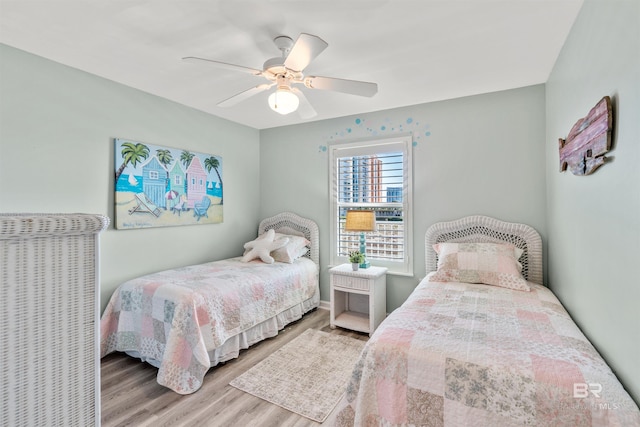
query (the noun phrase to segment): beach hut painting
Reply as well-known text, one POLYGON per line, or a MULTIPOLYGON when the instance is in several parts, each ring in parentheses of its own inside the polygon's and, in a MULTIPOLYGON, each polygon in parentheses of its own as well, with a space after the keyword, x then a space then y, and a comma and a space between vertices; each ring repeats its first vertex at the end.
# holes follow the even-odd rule
POLYGON ((157 156, 153 156, 147 161, 141 165, 142 173, 143 193, 155 204, 162 207, 165 203, 164 196, 166 192, 167 182, 167 171, 163 165, 158 161, 157 156))
POLYGON ((196 203, 201 201, 204 196, 206 196, 207 188, 207 176, 200 160, 198 157, 194 157, 190 163, 186 171, 187 183, 187 208, 193 208, 196 203))
POLYGON ((126 229, 220 223, 223 221, 223 164, 220 156, 195 152, 189 150, 159 146, 125 139, 115 138, 115 219, 114 224, 117 229, 126 229))

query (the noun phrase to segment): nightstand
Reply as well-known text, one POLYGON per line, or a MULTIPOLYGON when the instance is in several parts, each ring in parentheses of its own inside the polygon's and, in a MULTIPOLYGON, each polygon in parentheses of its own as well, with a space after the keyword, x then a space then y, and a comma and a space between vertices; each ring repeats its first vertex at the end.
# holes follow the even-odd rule
POLYGON ((343 264, 329 270, 330 276, 330 325, 333 329, 337 326, 353 330, 372 334, 386 316, 386 276, 387 268, 381 267, 373 267, 353 271, 351 264, 343 264))

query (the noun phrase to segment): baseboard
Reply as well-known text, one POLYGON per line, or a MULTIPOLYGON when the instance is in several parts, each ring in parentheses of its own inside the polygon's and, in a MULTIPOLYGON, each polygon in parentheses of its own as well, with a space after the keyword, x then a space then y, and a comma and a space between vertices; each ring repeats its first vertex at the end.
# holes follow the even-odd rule
POLYGON ((320 302, 319 309, 330 310, 330 303, 329 301, 325 301, 321 300, 320 302))

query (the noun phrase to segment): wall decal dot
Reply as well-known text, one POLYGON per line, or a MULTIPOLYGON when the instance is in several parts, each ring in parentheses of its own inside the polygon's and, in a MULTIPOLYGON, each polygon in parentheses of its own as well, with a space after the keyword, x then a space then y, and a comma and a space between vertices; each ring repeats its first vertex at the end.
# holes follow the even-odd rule
POLYGON ((417 141, 413 141, 412 144, 413 147, 416 147, 418 145, 417 141))
MULTIPOLYGON (((390 118, 389 117, 373 120, 368 123, 366 118, 353 118, 352 126, 348 125, 338 131, 332 136, 326 137, 325 140, 332 143, 339 142, 355 137, 374 137, 381 136, 385 134, 409 132, 413 133, 413 146, 417 145, 421 138, 428 137, 431 135, 429 124, 422 124, 422 121, 412 118, 414 117, 406 117, 390 118)), ((328 150, 327 147, 323 150, 321 145, 319 151, 324 152, 328 150)))

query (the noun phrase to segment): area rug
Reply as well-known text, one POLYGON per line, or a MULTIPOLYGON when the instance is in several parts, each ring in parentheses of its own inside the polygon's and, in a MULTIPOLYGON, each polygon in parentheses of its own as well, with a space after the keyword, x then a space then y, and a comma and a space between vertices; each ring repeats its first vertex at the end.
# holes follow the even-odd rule
POLYGON ((315 421, 322 422, 326 419, 342 396, 352 371, 365 342, 352 338, 312 329, 307 330, 244 373, 230 382, 232 386, 281 407, 315 421))

